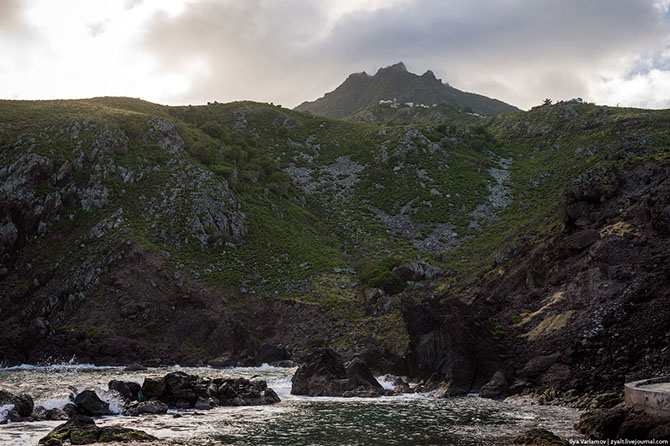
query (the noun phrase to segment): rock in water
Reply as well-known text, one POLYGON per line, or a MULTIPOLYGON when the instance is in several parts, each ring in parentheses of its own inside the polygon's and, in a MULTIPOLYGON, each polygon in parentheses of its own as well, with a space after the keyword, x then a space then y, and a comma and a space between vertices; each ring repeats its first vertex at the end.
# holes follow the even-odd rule
POLYGON ((108 389, 115 391, 121 395, 125 402, 137 401, 141 388, 139 384, 135 382, 128 382, 113 380, 108 383, 108 389))
POLYGON ((141 389, 141 396, 143 400, 147 400, 153 398, 160 399, 165 391, 165 386, 166 386, 164 378, 152 378, 146 377, 141 389))
POLYGON ((376 396, 385 393, 382 387, 372 375, 370 371, 362 360, 358 359, 353 360, 346 368, 342 357, 330 349, 321 349, 311 353, 305 358, 305 362, 296 372, 292 379, 292 386, 291 393, 297 395, 320 396, 355 396, 359 394, 363 396, 376 396))
POLYGON ((139 364, 131 364, 127 366, 124 369, 125 372, 134 371, 146 371, 147 369, 148 368, 144 366, 139 364))
POLYGON ((498 371, 493 376, 490 381, 481 388, 480 392, 480 396, 484 398, 496 399, 500 399, 505 398, 508 394, 508 383, 505 376, 504 372, 498 371))
POLYGON ((562 439, 546 429, 534 428, 527 431, 515 438, 514 444, 523 445, 550 446, 568 446, 569 442, 562 439))
POLYGON ((124 415, 136 416, 143 414, 162 414, 167 413, 168 407, 164 402, 153 400, 155 401, 149 401, 135 402, 128 405, 124 410, 124 415))
POLYGON ((13 394, 7 391, 0 389, 0 405, 6 405, 10 404, 14 405, 14 410, 18 415, 22 417, 26 417, 30 416, 33 410, 34 404, 33 400, 31 396, 26 394, 13 394))
POLYGON ((99 442, 133 442, 155 441, 157 438, 144 432, 119 426, 110 426, 101 428, 96 425, 93 419, 89 417, 81 415, 76 415, 67 422, 57 427, 46 436, 39 440, 39 444, 51 446, 61 446, 66 440, 70 440, 71 444, 89 444, 99 442))
POLYGON ((76 395, 74 402, 77 407, 78 411, 84 415, 95 416, 101 416, 111 414, 109 407, 109 403, 102 401, 93 390, 86 390, 76 395))

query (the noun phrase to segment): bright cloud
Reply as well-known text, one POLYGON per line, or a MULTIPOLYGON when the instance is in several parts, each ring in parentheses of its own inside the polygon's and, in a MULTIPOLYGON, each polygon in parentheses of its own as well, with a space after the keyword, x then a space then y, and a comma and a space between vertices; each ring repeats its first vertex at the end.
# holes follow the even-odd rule
POLYGON ((106 95, 132 96, 169 104, 248 99, 294 105, 334 89, 350 72, 369 71, 403 60, 413 72, 431 71, 457 88, 489 95, 525 108, 540 103, 544 98, 561 99, 579 96, 598 103, 661 108, 670 107, 670 56, 670 0, 449 0, 57 0, 0 0, 0 98, 73 98, 106 95))

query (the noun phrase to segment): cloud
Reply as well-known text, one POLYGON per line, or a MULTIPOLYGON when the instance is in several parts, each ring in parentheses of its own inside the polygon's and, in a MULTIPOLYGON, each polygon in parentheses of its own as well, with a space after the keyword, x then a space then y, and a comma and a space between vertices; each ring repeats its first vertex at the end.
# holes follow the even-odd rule
MULTIPOLYGON (((369 8, 356 8, 356 2, 333 18, 334 3, 299 0, 272 1, 254 0, 243 2, 205 0, 189 4, 180 16, 170 18, 158 13, 149 22, 141 43, 143 49, 158 59, 160 69, 179 72, 195 62, 201 69, 193 73, 191 87, 175 100, 201 102, 214 99, 225 100, 246 98, 279 102, 292 106, 334 88, 351 72, 374 69, 402 60, 418 73, 430 69, 455 87, 493 96, 524 107, 539 103, 544 97, 559 99, 598 93, 604 98, 613 97, 601 79, 605 72, 620 78, 629 75, 635 57, 651 58, 661 50, 669 35, 666 1, 638 0, 483 0, 477 2, 450 0, 422 0, 379 3, 369 8)), ((629 81, 616 84, 624 88, 638 84, 629 81)), ((650 78, 649 89, 662 84, 650 78)), ((657 68, 645 64, 648 72, 657 68)))
POLYGON ((667 106, 669 93, 662 89, 670 67, 670 0, 320 0, 99 0, 94 3, 87 0, 0 0, 0 96, 43 97, 78 97, 94 94, 123 94, 171 104, 181 104, 248 99, 294 106, 336 88, 350 72, 373 71, 402 60, 412 72, 422 73, 428 69, 456 88, 488 95, 525 108, 540 103, 544 98, 563 99, 580 96, 590 101, 622 105, 667 106))

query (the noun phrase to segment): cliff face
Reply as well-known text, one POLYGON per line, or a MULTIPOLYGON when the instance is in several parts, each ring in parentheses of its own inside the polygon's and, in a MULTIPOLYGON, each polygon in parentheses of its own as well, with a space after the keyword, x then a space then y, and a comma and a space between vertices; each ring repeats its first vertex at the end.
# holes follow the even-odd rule
MULTIPOLYGON (((470 283, 452 289, 435 298, 435 302, 471 301, 470 312, 462 312, 462 323, 488 319, 490 327, 497 327, 497 347, 512 392, 542 391, 546 389, 562 392, 590 393, 621 389, 624 382, 667 374, 670 370, 670 307, 667 302, 670 297, 670 164, 666 159, 620 163, 609 168, 596 169, 585 179, 567 188, 560 197, 556 218, 558 225, 542 239, 501 255, 499 264, 470 283)), ((453 311, 435 310, 437 314, 454 315, 453 311)), ((453 326, 445 322, 440 329, 453 326)))

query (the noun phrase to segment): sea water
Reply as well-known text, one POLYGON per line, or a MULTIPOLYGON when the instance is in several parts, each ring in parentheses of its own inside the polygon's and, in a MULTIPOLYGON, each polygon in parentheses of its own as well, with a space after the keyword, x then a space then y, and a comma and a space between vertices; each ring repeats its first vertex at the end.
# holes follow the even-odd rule
MULTIPOLYGON (((153 368, 145 371, 125 372, 122 367, 99 367, 83 364, 66 364, 41 367, 27 365, 0 369, 0 388, 16 393, 30 393, 37 404, 47 408, 62 407, 78 392, 87 388, 94 388, 100 397, 110 402, 112 410, 121 413, 121 404, 114 392, 107 392, 107 383, 112 379, 141 382, 148 376, 161 376, 176 370, 205 377, 240 377, 266 380, 282 399, 281 403, 268 406, 220 407, 207 411, 185 411, 176 419, 174 409, 163 415, 145 415, 134 417, 115 415, 96 419, 99 425, 120 425, 145 431, 161 439, 155 445, 256 445, 260 446, 343 445, 508 445, 515 436, 531 427, 544 427, 565 438, 576 438, 573 426, 580 413, 573 409, 550 406, 518 405, 471 396, 455 398, 436 398, 429 394, 408 394, 392 397, 366 398, 307 397, 290 395, 290 381, 295 369, 270 367, 216 369, 179 367, 153 368)), ((11 423, 0 426, 0 446, 33 445, 62 421, 11 423)), ((392 387, 391 382, 382 380, 384 387, 392 387)))

